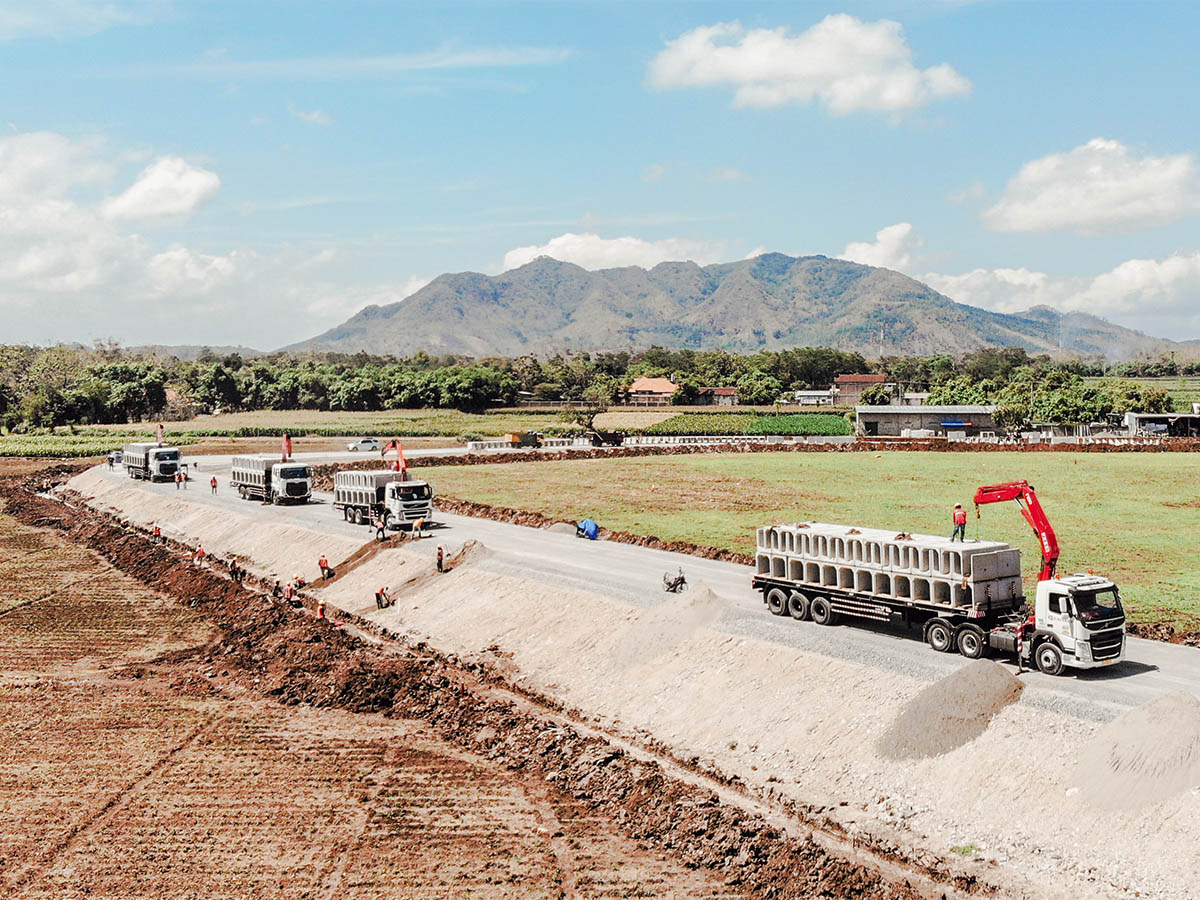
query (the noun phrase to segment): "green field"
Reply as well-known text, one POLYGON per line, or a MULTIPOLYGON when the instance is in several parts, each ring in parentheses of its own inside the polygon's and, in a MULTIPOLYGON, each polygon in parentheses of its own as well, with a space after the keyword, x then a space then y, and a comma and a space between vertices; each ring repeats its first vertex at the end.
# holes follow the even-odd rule
POLYGON ((853 426, 843 413, 794 413, 771 415, 732 412, 718 413, 706 412, 698 413, 690 412, 677 415, 643 429, 649 435, 708 435, 712 436, 765 435, 849 435, 853 433, 853 426))
POLYGON ((1200 377, 1182 376, 1172 376, 1157 378, 1133 378, 1091 377, 1083 379, 1088 383, 1096 385, 1122 381, 1133 382, 1144 387, 1155 387, 1167 390, 1176 411, 1191 412, 1193 402, 1200 402, 1200 377))
MULTIPOLYGON (((1061 571, 1095 570, 1118 581, 1134 622, 1165 621, 1195 630, 1200 622, 1200 455, 1167 453, 779 453, 679 456, 421 469, 440 494, 574 519, 590 516, 608 528, 752 552, 756 525, 810 519, 915 532, 950 534, 950 509, 958 501, 969 507, 976 486, 1023 478, 1033 483, 1062 544, 1061 571)), ((981 520, 970 517, 967 536, 1006 541, 1021 548, 1027 579, 1037 572, 1038 543, 1012 503, 983 506, 981 520)))

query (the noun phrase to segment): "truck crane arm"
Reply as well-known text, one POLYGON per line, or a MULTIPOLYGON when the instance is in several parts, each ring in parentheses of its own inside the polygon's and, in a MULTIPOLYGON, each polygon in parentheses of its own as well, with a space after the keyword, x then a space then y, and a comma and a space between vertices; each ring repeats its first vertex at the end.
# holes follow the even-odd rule
POLYGON ((974 496, 977 518, 979 517, 979 507, 983 504, 1012 500, 1016 502, 1022 515, 1038 537, 1041 549, 1043 565, 1037 580, 1042 581, 1054 578, 1060 551, 1056 535, 1040 504, 1032 485, 1025 481, 1017 481, 994 485, 980 487, 974 496))

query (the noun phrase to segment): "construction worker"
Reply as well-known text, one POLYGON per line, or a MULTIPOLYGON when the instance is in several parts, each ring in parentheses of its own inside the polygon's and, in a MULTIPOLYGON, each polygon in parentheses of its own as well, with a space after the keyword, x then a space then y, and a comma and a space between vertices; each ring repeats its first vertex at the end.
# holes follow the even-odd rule
POLYGON ((326 618, 325 613, 325 600, 322 598, 318 598, 316 605, 316 618, 323 620, 326 618))
POLYGON ((385 523, 382 518, 376 518, 373 524, 376 531, 376 537, 379 542, 383 542, 386 538, 386 532, 385 523))
POLYGON ((305 587, 307 583, 303 576, 298 573, 294 578, 294 582, 297 589, 305 587))
POLYGON ((202 566, 204 563, 206 555, 203 545, 198 543, 194 555, 196 565, 202 566))
POLYGON ((217 479, 215 475, 210 478, 211 493, 215 496, 217 492, 217 479))
POLYGON ((952 514, 953 528, 952 535, 950 539, 952 543, 957 538, 961 541, 965 542, 967 515, 961 504, 955 504, 952 514))
POLYGON ((322 554, 318 563, 322 578, 327 580, 332 577, 332 569, 330 568, 328 560, 325 554, 322 554))
POLYGON ((291 602, 294 596, 294 588, 292 582, 288 582, 283 591, 283 599, 287 602, 291 602))
POLYGON ((182 477, 181 472, 177 471, 174 476, 174 480, 177 492, 179 490, 182 482, 182 477))
POLYGON ((444 551, 442 545, 438 545, 437 549, 436 558, 437 572, 442 573, 445 571, 444 564, 444 551))
POLYGON ((153 525, 152 532, 152 537, 156 543, 161 542, 162 538, 161 529, 157 522, 153 525))
POLYGON ((413 534, 415 538, 421 538, 424 525, 424 519, 420 518, 414 524, 413 534))
POLYGON ((1016 643, 1018 674, 1023 673, 1023 661, 1025 648, 1029 645, 1036 627, 1036 618, 1034 612, 1026 605, 1022 610, 1023 618, 1017 629, 1017 639, 1016 643))
POLYGON ((182 470, 181 477, 182 483, 184 490, 188 489, 189 476, 186 467, 182 470))

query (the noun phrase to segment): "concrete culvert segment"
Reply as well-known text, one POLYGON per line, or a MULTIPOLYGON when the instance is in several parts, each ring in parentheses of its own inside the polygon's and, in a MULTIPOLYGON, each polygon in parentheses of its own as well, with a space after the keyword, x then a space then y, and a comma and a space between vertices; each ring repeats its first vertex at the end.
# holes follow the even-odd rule
POLYGON ((1081 751, 1072 782, 1086 803, 1102 809, 1126 812, 1134 812, 1200 785, 1200 700, 1188 693, 1173 692, 1131 710, 1102 729, 1081 751))
POLYGON ((877 748, 881 756, 890 759, 914 759, 938 756, 964 745, 984 733, 993 717, 1018 699, 1023 688, 1022 682, 996 663, 988 660, 976 660, 925 688, 903 707, 891 725, 879 739, 877 748))

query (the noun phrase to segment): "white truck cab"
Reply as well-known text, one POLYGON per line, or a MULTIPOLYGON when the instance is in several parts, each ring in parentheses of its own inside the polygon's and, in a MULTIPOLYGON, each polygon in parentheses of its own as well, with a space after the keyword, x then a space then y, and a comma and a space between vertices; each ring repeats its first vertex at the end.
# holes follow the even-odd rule
POLYGON ((1035 642, 1033 655, 1040 669, 1053 668, 1054 659, 1042 660, 1041 655, 1053 656, 1055 651, 1047 646, 1056 644, 1064 665, 1075 668, 1092 668, 1115 664, 1125 657, 1125 616, 1116 584, 1105 578, 1089 574, 1072 574, 1041 581, 1037 584, 1034 613, 1039 641, 1035 642))
POLYGON ((393 527, 401 527, 412 524, 420 520, 427 522, 432 518, 433 508, 433 491, 429 483, 422 481, 409 480, 389 482, 386 486, 385 505, 389 524, 393 527))

